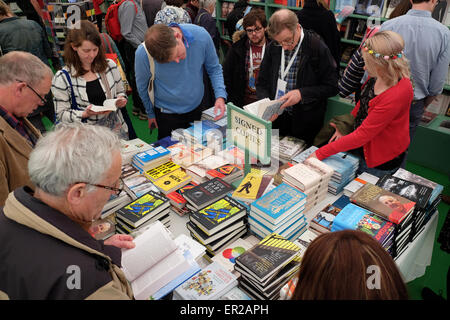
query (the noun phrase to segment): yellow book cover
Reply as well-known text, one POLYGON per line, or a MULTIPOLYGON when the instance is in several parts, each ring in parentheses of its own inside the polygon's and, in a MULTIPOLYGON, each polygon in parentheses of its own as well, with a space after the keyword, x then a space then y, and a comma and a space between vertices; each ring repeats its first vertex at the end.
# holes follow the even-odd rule
POLYGON ((262 181, 263 176, 260 171, 255 170, 254 172, 253 170, 247 174, 233 193, 232 196, 238 199, 241 199, 245 201, 245 199, 251 200, 255 200, 258 194, 259 189, 262 181))
POLYGON ((164 193, 167 194, 182 187, 191 181, 192 177, 188 175, 183 171, 179 169, 175 171, 166 175, 162 178, 154 182, 154 185, 160 190, 164 193))
POLYGON ((152 181, 156 181, 163 177, 180 169, 180 166, 171 161, 168 161, 154 168, 149 170, 144 173, 145 176, 152 181))

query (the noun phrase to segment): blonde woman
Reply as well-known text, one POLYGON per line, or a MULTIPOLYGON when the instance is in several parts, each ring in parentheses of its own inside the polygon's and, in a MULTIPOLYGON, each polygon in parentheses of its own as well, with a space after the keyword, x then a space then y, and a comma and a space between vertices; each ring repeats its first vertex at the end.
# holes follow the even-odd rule
POLYGON ((354 131, 344 136, 337 130, 328 144, 320 148, 312 155, 321 160, 342 151, 354 150, 361 158, 359 171, 365 171, 378 176, 391 173, 398 169, 402 163, 410 142, 409 135, 409 111, 413 96, 413 90, 410 78, 409 64, 403 53, 404 43, 403 38, 397 33, 390 31, 383 31, 366 40, 362 49, 362 54, 369 77, 362 90, 360 101, 356 105, 351 113, 355 119, 354 131))

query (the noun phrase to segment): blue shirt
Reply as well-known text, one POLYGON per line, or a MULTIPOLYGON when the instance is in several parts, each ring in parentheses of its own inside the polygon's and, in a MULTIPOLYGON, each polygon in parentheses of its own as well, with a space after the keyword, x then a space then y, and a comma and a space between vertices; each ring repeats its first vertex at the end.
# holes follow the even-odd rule
POLYGON ((414 86, 414 100, 422 99, 428 96, 435 96, 441 93, 444 85, 448 70, 450 59, 450 32, 448 28, 433 18, 429 11, 411 9, 404 15, 384 22, 379 30, 390 30, 398 33, 403 37, 405 44, 404 53, 410 64, 412 79, 414 86))
MULTIPOLYGON (((226 99, 227 96, 224 83, 222 68, 219 62, 213 42, 209 34, 204 28, 191 24, 177 25, 182 31, 186 48, 186 58, 178 63, 174 62, 164 63, 161 64, 155 61, 155 71, 154 87, 155 103, 156 107, 164 109, 164 112, 181 114, 189 112, 198 107, 204 95, 203 74, 203 67, 205 67, 211 81, 214 91, 216 99, 220 97, 226 99)), ((151 102, 148 93, 148 85, 151 75, 149 63, 146 51, 142 43, 136 51, 135 62, 136 85, 140 96, 147 112, 149 118, 154 118, 154 107, 151 102)))

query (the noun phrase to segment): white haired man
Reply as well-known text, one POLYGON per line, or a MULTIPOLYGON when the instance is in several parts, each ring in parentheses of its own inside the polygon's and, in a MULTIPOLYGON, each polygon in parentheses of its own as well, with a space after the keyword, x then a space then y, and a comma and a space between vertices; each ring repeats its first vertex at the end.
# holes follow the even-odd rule
POLYGON ((0 58, 0 206, 3 206, 8 194, 18 187, 26 185, 32 186, 28 177, 27 166, 29 155, 41 134, 26 117, 39 107, 45 104, 45 96, 50 91, 53 75, 52 70, 37 57, 27 52, 11 51, 0 58))
POLYGON ((4 208, 0 209, 0 240, 2 244, 0 251, 0 298, 7 299, 132 299, 132 291, 121 269, 121 252, 119 248, 134 248, 133 237, 126 235, 114 235, 104 242, 95 240, 87 231, 93 221, 100 218, 102 209, 112 194, 120 192, 121 159, 119 138, 108 128, 77 123, 61 124, 38 141, 30 156, 28 163, 29 176, 36 188, 34 194, 29 187, 18 188, 8 195, 4 208))

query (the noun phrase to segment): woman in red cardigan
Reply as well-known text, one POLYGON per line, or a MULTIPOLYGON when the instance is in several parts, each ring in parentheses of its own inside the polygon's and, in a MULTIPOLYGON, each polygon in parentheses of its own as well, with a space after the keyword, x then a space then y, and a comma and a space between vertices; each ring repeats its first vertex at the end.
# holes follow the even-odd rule
POLYGON ((361 98, 351 113, 355 119, 354 131, 347 135, 342 135, 337 129, 327 145, 320 148, 312 155, 321 160, 339 152, 353 150, 361 157, 359 172, 365 171, 378 176, 391 173, 398 169, 402 163, 409 145, 409 110, 413 97, 413 90, 411 82, 408 61, 403 55, 404 41, 400 35, 391 31, 383 31, 376 34, 364 43, 362 52, 369 78, 362 89, 361 98))

